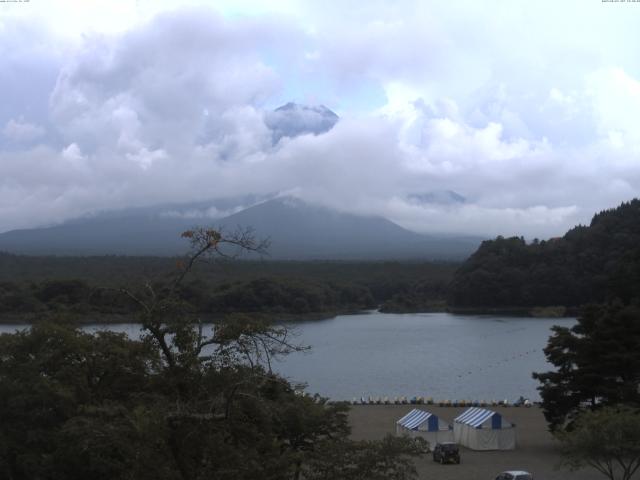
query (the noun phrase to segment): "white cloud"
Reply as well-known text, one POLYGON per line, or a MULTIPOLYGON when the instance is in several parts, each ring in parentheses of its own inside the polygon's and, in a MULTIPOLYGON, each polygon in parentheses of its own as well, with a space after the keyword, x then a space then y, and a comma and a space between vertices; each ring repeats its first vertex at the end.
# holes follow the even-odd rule
POLYGON ((63 149, 61 156, 65 159, 72 163, 79 163, 83 161, 84 157, 80 149, 76 143, 72 143, 63 149))
POLYGON ((172 218, 197 219, 207 221, 224 218, 240 211, 249 206, 240 206, 229 209, 220 209, 213 206, 201 209, 173 210, 169 210, 161 212, 160 216, 172 218))
POLYGON ((5 137, 12 141, 19 142, 29 142, 42 137, 45 133, 44 128, 38 125, 24 121, 23 119, 10 119, 3 128, 2 133, 5 137))
POLYGON ((103 2, 94 8, 83 5, 66 33, 58 30, 56 19, 73 7, 28 7, 35 17, 16 9, 0 20, 0 87, 4 95, 0 117, 0 224, 3 230, 60 221, 93 210, 200 200, 251 193, 290 192, 307 200, 363 214, 381 214, 418 231, 555 236, 599 210, 629 199, 640 191, 640 131, 634 124, 640 113, 640 75, 633 47, 640 39, 627 6, 579 2, 456 2, 456 9, 447 2, 373 1, 365 4, 338 2, 215 2, 222 14, 200 4, 180 9, 172 2, 122 3, 119 26, 103 2), (275 106, 290 101, 324 103, 340 112, 341 121, 328 133, 287 138, 274 146, 267 119, 275 106), (452 189, 468 199, 461 205, 417 205, 408 195, 452 189), (358 98, 358 108, 347 108, 351 98, 358 98))
POLYGON ((619 147, 627 145, 640 153, 640 130, 637 126, 637 120, 640 114, 640 81, 633 78, 626 72, 619 68, 611 68, 597 71, 589 75, 587 81, 587 94, 593 103, 593 108, 597 122, 598 132, 601 136, 613 141, 614 146, 619 147))

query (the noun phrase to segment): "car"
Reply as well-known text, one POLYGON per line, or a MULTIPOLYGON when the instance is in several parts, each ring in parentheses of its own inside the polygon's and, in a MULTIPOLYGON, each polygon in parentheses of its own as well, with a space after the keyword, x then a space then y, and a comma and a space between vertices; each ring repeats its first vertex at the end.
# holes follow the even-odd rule
POLYGON ((495 480, 533 480, 533 476, 531 473, 524 471, 505 471, 498 475, 495 480))
POLYGON ((460 457, 459 448, 457 444, 453 442, 444 442, 442 443, 437 443, 433 450, 433 461, 438 462, 442 464, 447 463, 453 463, 460 464, 460 457))

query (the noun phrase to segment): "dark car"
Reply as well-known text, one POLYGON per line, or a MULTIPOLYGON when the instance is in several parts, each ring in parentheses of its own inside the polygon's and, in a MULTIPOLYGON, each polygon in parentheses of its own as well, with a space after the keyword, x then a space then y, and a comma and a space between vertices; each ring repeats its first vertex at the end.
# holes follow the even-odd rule
POLYGON ((437 443, 433 450, 433 461, 438 462, 442 464, 447 463, 453 463, 460 464, 460 457, 459 448, 457 444, 452 442, 447 442, 445 443, 437 443))

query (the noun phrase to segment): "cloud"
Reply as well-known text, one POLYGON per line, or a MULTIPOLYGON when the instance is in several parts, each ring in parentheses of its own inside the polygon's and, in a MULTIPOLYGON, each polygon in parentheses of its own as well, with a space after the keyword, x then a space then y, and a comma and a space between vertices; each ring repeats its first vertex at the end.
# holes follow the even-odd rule
POLYGON ((158 145, 173 153, 192 146, 194 142, 205 143, 225 135, 234 122, 228 119, 231 110, 259 104, 277 88, 278 78, 271 68, 265 64, 248 44, 248 37, 254 32, 259 42, 262 32, 250 25, 230 25, 222 18, 207 10, 187 10, 169 15, 161 15, 139 29, 113 37, 98 36, 87 39, 81 50, 61 71, 51 97, 51 112, 66 140, 80 142, 83 147, 93 151, 107 145, 128 153, 158 145))
POLYGON ((2 130, 2 134, 11 141, 23 143, 31 141, 43 136, 45 132, 43 127, 25 121, 21 119, 18 120, 10 119, 2 130))
POLYGON ((628 146, 640 153, 640 132, 634 123, 640 113, 640 82, 632 77, 626 72, 619 68, 597 70, 587 77, 587 89, 586 93, 591 101, 595 115, 598 134, 611 142, 614 148, 621 148, 628 146))
POLYGON ((340 210, 385 216, 415 231, 495 235, 557 236, 577 222, 587 222, 594 212, 635 196, 640 189, 640 136, 634 123, 640 112, 640 76, 632 47, 639 39, 627 7, 577 2, 522 4, 460 1, 456 11, 443 2, 372 1, 365 7, 345 2, 302 2, 251 11, 251 4, 220 3, 222 13, 203 6, 176 8, 149 4, 138 20, 134 9, 125 8, 126 28, 95 21, 88 29, 75 25, 82 34, 62 35, 42 13, 39 22, 18 15, 0 23, 0 87, 7 100, 0 112, 0 230, 54 223, 96 210, 204 200, 249 194, 286 193, 340 210), (283 125, 295 133, 274 144, 274 125, 285 121, 273 109, 288 102, 325 104, 342 118, 331 128, 315 110, 301 110, 294 125, 283 125), (465 203, 418 204, 410 197, 451 190, 465 197, 465 203))
POLYGON ((240 206, 229 209, 220 209, 214 206, 213 206, 202 209, 172 210, 168 210, 161 212, 160 216, 171 218, 194 219, 200 219, 198 220, 208 221, 216 219, 221 219, 243 210, 246 206, 240 206))

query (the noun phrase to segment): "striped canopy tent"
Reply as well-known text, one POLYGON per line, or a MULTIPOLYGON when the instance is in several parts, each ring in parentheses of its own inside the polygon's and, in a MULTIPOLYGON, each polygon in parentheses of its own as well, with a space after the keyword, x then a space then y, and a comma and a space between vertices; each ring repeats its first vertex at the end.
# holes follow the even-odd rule
POLYGON ((497 412, 481 408, 474 407, 468 409, 460 415, 454 419, 454 425, 453 429, 455 441, 460 444, 474 450, 511 450, 515 449, 516 443, 516 434, 515 425, 507 421, 497 412))
POLYGON ((396 435, 407 435, 413 438, 418 437, 425 438, 432 446, 436 443, 449 442, 453 442, 453 432, 452 428, 449 424, 430 412, 417 409, 413 409, 396 422, 396 435))

